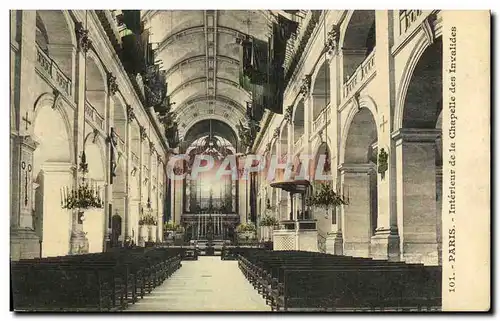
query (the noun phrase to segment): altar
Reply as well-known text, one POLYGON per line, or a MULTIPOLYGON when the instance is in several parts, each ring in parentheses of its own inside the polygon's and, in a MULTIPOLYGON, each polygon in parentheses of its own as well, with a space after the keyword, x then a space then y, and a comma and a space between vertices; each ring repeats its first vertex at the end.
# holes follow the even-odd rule
POLYGON ((209 239, 214 240, 231 240, 234 236, 234 231, 239 222, 239 215, 232 213, 198 213, 192 214, 184 213, 181 218, 181 223, 185 228, 186 237, 190 240, 205 240, 209 239))

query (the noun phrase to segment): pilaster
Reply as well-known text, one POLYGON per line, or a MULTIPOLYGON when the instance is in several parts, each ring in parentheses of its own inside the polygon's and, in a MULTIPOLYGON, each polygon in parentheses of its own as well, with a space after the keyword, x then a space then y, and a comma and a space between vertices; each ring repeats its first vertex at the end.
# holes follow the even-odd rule
POLYGON ((436 140, 440 134, 439 130, 433 129, 409 129, 405 128, 392 133, 396 154, 397 217, 397 223, 400 239, 400 249, 402 257, 406 262, 412 263, 437 264, 438 260, 436 194, 436 140))

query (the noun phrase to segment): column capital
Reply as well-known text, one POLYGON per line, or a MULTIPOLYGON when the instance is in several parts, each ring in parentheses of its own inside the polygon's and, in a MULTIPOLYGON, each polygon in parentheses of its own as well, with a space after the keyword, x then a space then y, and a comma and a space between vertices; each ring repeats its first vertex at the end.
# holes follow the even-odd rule
POLYGON ((108 88, 108 92, 112 95, 114 95, 118 90, 118 85, 116 81, 116 76, 115 76, 110 72, 108 72, 107 75, 108 88))
POLYGON ((441 135, 441 131, 437 129, 430 129, 408 128, 402 128, 395 131, 391 134, 391 138, 395 140, 399 144, 403 142, 426 143, 435 143, 436 139, 438 139, 441 135))
POLYGON ((131 123, 135 118, 134 108, 130 105, 127 104, 127 115, 128 123, 131 123))
POLYGON ((292 122, 293 110, 294 109, 293 105, 289 105, 286 109, 284 114, 284 118, 287 123, 291 123, 292 122))
POLYGON ((299 91, 299 93, 306 97, 310 94, 311 90, 311 76, 309 73, 307 76, 306 74, 302 80, 302 82, 299 91))
POLYGON ((88 35, 89 32, 88 29, 84 29, 82 22, 77 22, 76 21, 75 26, 76 37, 78 45, 78 49, 85 53, 87 52, 90 47, 92 43, 88 35))
POLYGON ((350 173, 360 173, 367 174, 373 171, 375 171, 375 164, 371 163, 364 164, 348 163, 342 163, 338 168, 341 173, 341 174, 350 173))
POLYGON ((273 138, 278 138, 279 135, 281 130, 280 131, 280 126, 279 126, 275 128, 273 134, 273 138))
POLYGON ((33 151, 38 147, 40 143, 39 143, 37 138, 33 135, 23 135, 13 134, 13 135, 19 144, 24 146, 33 151))
POLYGON ((339 25, 333 25, 331 30, 329 31, 327 35, 327 39, 325 45, 325 50, 327 54, 327 58, 330 59, 334 56, 338 54, 339 35, 340 35, 339 29, 339 25))
POLYGON ((149 137, 147 137, 146 128, 144 126, 140 125, 140 137, 141 141, 143 141, 149 137))

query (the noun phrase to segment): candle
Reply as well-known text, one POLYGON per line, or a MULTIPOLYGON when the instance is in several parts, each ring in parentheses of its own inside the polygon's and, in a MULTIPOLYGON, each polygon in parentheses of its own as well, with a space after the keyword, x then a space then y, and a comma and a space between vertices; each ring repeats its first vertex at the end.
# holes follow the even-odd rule
POLYGON ((64 189, 60 188, 61 203, 61 206, 63 206, 63 190, 64 189))

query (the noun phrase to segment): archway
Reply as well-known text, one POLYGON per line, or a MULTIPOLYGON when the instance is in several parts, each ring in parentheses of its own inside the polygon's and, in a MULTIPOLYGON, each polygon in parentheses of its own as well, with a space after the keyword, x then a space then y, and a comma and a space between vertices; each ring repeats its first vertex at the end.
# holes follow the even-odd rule
POLYGON ((72 22, 67 13, 60 10, 36 10, 36 42, 40 49, 53 60, 68 79, 73 80, 73 58, 76 41, 74 29, 71 25, 72 22))
POLYGON ((368 108, 361 108, 354 116, 349 127, 345 144, 344 157, 341 169, 341 176, 342 192, 348 199, 348 204, 343 206, 343 218, 344 254, 363 257, 370 257, 370 242, 377 226, 377 202, 378 198, 377 191, 377 176, 375 167, 377 156, 377 129, 373 114, 368 108))
POLYGON ((442 172, 441 114, 442 109, 442 41, 440 37, 426 49, 418 61, 412 75, 404 102, 402 126, 395 138, 398 172, 397 181, 398 191, 397 195, 398 209, 398 229, 401 241, 401 252, 405 261, 410 262, 419 262, 427 264, 438 264, 441 259, 440 247, 441 239, 441 216, 442 172))
POLYGON ((104 129, 104 120, 107 116, 106 109, 106 74, 99 60, 93 51, 89 51, 86 56, 86 64, 85 79, 86 83, 85 87, 86 93, 85 92, 86 102, 86 115, 92 115, 92 117, 101 128, 104 129))
POLYGON ((345 31, 342 44, 343 78, 345 82, 352 76, 358 67, 375 48, 375 10, 355 10, 352 14, 345 31))
POLYGON ((67 255, 69 251, 70 235, 72 219, 72 212, 54 204, 61 204, 61 192, 64 188, 73 186, 72 160, 71 153, 71 141, 65 119, 59 108, 52 109, 52 99, 41 102, 36 108, 33 128, 35 139, 39 144, 33 155, 33 181, 26 180, 27 184, 34 184, 34 228, 42 243, 41 250, 44 257, 50 256, 67 255))
POLYGON ((141 166, 140 162, 141 150, 141 142, 139 126, 136 122, 133 122, 130 127, 131 143, 131 160, 132 168, 129 174, 129 190, 130 206, 128 214, 130 217, 129 221, 130 225, 129 230, 130 236, 137 245, 138 243, 139 229, 140 209, 141 195, 140 176, 141 166))
POLYGON ((126 149, 125 142, 127 142, 127 116, 126 107, 122 99, 118 98, 117 94, 115 94, 112 99, 113 99, 113 126, 115 133, 118 137, 118 144, 124 154, 126 152, 125 147, 126 149))
MULTIPOLYGON (((104 199, 105 167, 105 156, 103 148, 104 144, 100 141, 92 131, 86 135, 85 144, 85 152, 88 165, 88 169, 87 178, 89 183, 93 186, 97 186, 100 192, 101 199, 104 199)), ((87 239, 89 243, 89 253, 102 252, 104 248, 104 235, 105 213, 104 208, 99 209, 90 209, 85 211, 83 226, 83 231, 87 233, 87 239)))
POLYGON ((304 104, 304 100, 301 100, 295 109, 293 117, 293 130, 294 144, 293 149, 294 153, 297 152, 296 147, 300 147, 301 146, 297 146, 298 140, 303 139, 302 136, 304 135, 305 129, 305 121, 304 104))
MULTIPOLYGON (((121 226, 119 230, 118 239, 118 243, 114 243, 112 242, 111 246, 119 246, 120 242, 124 242, 125 222, 127 207, 126 203, 127 199, 127 186, 125 166, 126 166, 126 160, 119 152, 116 161, 116 166, 115 175, 117 175, 113 178, 112 191, 112 205, 113 203, 112 213, 108 214, 113 217, 117 215, 121 217, 121 226)), ((112 235, 117 232, 113 229, 113 225, 110 225, 112 235)))
POLYGON ((317 74, 312 93, 313 101, 313 105, 312 120, 316 121, 321 112, 323 111, 330 102, 330 70, 328 61, 325 61, 321 66, 317 74))
MULTIPOLYGON (((281 164, 287 164, 288 162, 289 153, 288 149, 289 141, 288 128, 289 124, 285 123, 281 129, 279 144, 279 148, 278 161, 281 164)), ((287 220, 289 217, 288 207, 289 201, 289 195, 284 189, 280 189, 276 192, 278 195, 278 216, 279 220, 287 220)), ((281 181, 285 179, 284 174, 286 170, 280 169, 275 172, 276 181, 281 181)), ((277 190, 274 187, 273 190, 277 190)))
MULTIPOLYGON (((337 190, 337 186, 332 180, 331 171, 332 173, 331 156, 330 148, 326 142, 322 142, 319 146, 312 162, 311 171, 313 178, 313 188, 312 192, 314 192, 314 188, 318 188, 322 184, 328 184, 335 190, 337 190), (321 176, 317 176, 318 173, 321 176)), ((324 232, 329 228, 331 224, 336 224, 336 208, 323 209, 314 207, 310 209, 314 213, 314 218, 318 220, 317 226, 319 230, 324 232)))

